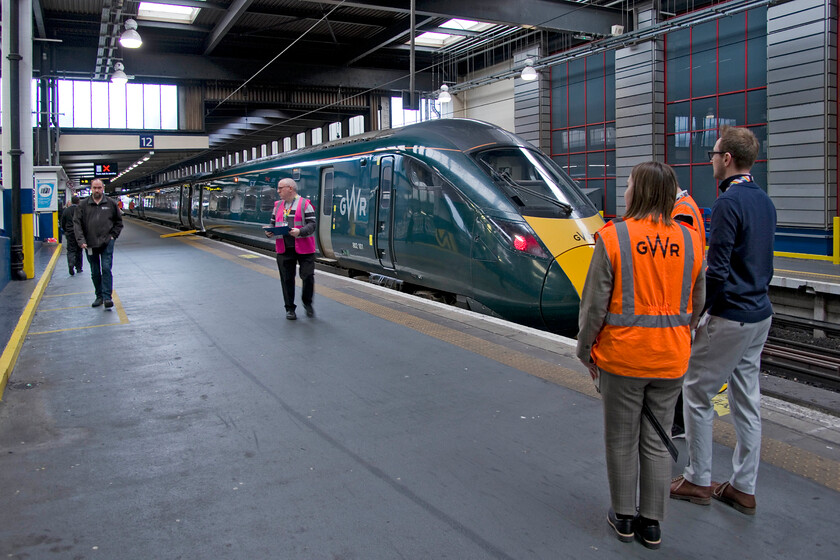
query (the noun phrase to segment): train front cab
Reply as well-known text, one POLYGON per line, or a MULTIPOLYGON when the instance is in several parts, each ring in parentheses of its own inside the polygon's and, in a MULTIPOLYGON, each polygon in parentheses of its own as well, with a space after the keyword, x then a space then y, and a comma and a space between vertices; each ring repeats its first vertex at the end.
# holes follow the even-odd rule
POLYGON ((569 335, 576 333, 580 297, 594 248, 594 233, 603 225, 603 221, 595 208, 572 180, 551 160, 539 152, 523 146, 508 146, 498 145, 471 154, 509 202, 508 208, 517 212, 511 217, 501 214, 496 218, 488 212, 488 219, 494 222, 507 247, 513 246, 516 250, 511 255, 510 269, 516 271, 516 279, 524 285, 521 291, 525 292, 538 283, 538 298, 541 323, 534 326, 569 335))

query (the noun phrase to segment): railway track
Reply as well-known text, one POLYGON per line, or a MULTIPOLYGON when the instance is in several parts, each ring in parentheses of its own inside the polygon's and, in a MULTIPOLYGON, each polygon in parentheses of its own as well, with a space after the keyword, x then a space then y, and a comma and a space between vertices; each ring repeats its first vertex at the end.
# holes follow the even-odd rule
MULTIPOLYGON (((761 356, 762 368, 771 373, 817 385, 835 391, 840 391, 840 350, 817 345, 812 343, 795 341, 783 336, 769 336, 761 356)), ((836 337, 840 336, 840 326, 823 322, 786 316, 773 316, 773 326, 780 329, 821 330, 827 335, 836 337)))

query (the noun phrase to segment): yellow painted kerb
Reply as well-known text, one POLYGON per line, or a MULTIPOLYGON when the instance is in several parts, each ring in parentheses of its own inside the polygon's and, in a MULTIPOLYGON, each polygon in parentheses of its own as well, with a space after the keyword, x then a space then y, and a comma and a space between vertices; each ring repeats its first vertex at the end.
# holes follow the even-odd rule
POLYGON ((8 380, 15 366, 24 339, 28 331, 37 308, 48 284, 61 252, 62 245, 58 244, 44 273, 33 292, 3 353, 0 357, 0 399, 1 401, 8 380))

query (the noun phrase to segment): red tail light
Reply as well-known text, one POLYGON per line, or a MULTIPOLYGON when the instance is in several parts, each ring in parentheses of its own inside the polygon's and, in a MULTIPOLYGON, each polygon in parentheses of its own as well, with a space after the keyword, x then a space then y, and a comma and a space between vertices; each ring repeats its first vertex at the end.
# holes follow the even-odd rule
POLYGON ((496 219, 492 219, 493 223, 498 227, 500 232, 508 241, 512 247, 518 251, 524 252, 537 257, 547 258, 549 256, 542 247, 534 233, 527 224, 516 222, 510 222, 496 219))

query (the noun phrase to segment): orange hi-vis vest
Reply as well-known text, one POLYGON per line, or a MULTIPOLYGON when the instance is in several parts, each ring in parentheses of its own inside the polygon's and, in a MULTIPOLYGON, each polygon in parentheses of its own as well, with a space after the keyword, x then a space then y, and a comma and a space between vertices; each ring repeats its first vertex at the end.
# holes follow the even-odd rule
POLYGON ((699 238, 690 226, 678 223, 668 226, 651 220, 619 219, 606 224, 597 234, 602 240, 613 271, 613 289, 604 325, 593 346, 591 354, 598 367, 612 374, 643 378, 679 378, 686 372, 690 354, 690 321, 692 314, 692 293, 703 262, 699 238))
POLYGON ((699 234, 703 253, 705 255, 706 237, 704 217, 696 202, 690 195, 686 194, 676 200, 673 210, 671 214, 672 218, 679 215, 686 215, 692 217, 694 227, 699 234))

